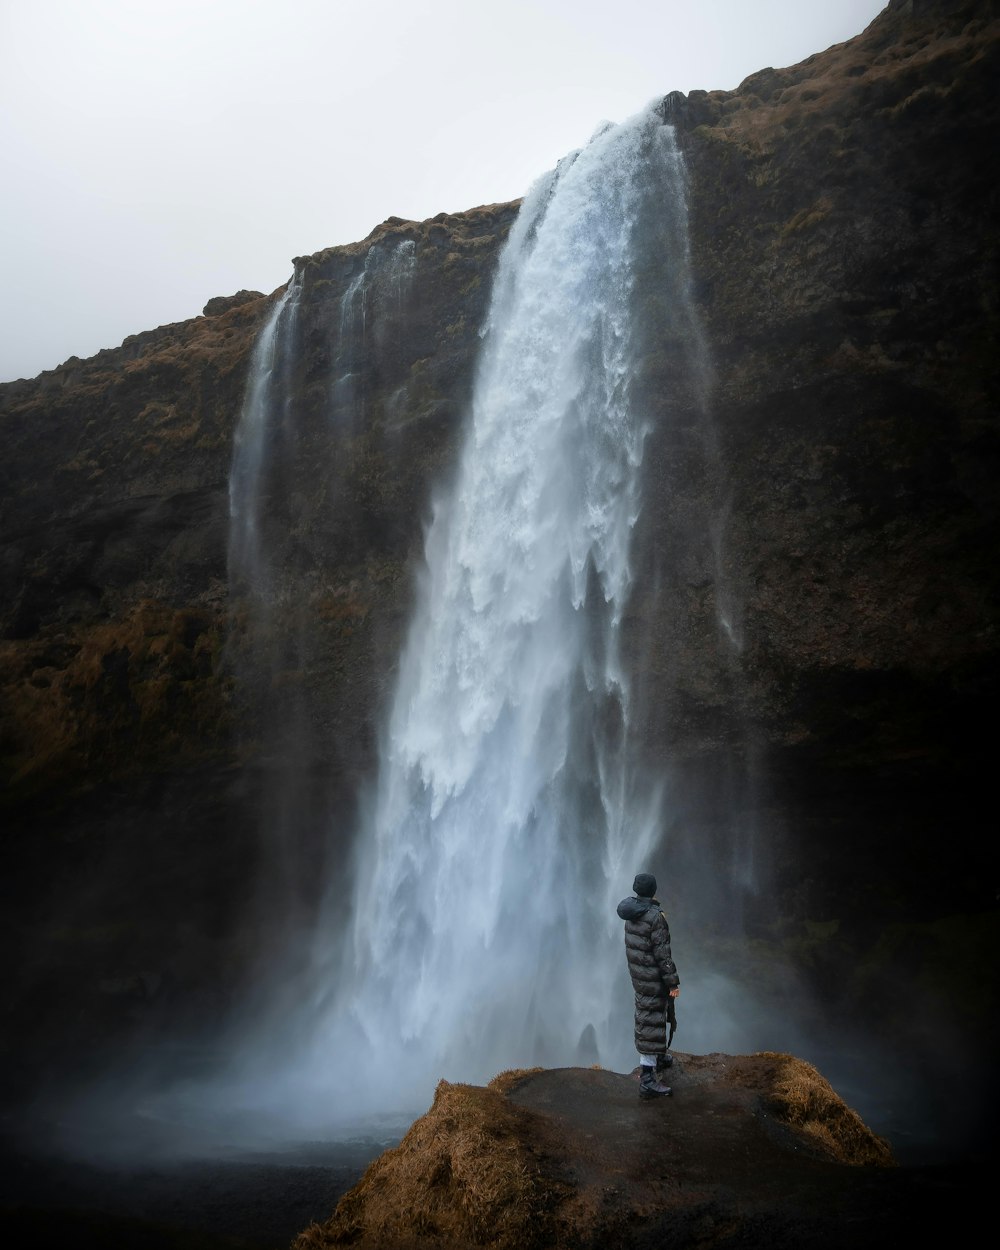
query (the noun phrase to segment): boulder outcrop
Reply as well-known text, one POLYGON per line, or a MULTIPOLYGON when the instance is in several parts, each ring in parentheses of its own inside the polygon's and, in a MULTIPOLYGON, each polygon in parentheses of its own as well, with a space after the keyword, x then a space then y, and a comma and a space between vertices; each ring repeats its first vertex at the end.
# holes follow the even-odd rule
POLYGON ((342 1197, 329 1221, 306 1229, 293 1244, 294 1250, 318 1250, 331 1246, 461 1248, 478 1245, 525 1250, 534 1247, 654 1247, 684 1250, 690 1247, 874 1247, 944 1225, 946 1204, 975 1202, 973 1178, 896 1168, 890 1149, 838 1097, 814 1068, 786 1054, 677 1056, 671 1076, 674 1097, 653 1103, 638 1101, 636 1078, 599 1069, 554 1069, 502 1073, 485 1088, 440 1082, 431 1109, 414 1123, 400 1144, 374 1161, 356 1186, 342 1197))

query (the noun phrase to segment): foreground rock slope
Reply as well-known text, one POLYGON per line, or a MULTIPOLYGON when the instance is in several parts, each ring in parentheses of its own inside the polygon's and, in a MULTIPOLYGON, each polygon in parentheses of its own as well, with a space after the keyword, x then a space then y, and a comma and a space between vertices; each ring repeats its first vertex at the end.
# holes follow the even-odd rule
POLYGON ((869 1130, 813 1067, 787 1054, 763 1053, 749 1056, 678 1055, 671 1075, 674 1097, 653 1103, 638 1101, 636 1076, 579 1068, 502 1073, 485 1088, 440 1082, 430 1111, 415 1122, 399 1146, 384 1153, 341 1200, 329 1222, 311 1226, 294 1242, 294 1250, 318 1250, 331 1246, 453 1248, 484 1244, 497 1248, 568 1247, 804 1247, 881 1246, 938 1225, 935 1204, 967 1199, 970 1178, 897 1169, 887 1144, 869 1130))

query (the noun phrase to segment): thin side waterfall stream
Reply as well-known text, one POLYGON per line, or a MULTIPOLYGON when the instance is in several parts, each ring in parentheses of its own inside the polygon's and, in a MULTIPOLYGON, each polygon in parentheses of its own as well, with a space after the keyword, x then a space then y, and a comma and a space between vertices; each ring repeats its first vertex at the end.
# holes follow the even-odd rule
POLYGON ((236 432, 229 487, 230 518, 229 575, 233 586, 250 587, 257 598, 263 598, 270 581, 270 572, 262 548, 261 521, 263 480, 276 425, 289 401, 286 375, 293 352, 297 313, 301 296, 301 284, 293 279, 275 304, 254 348, 246 397, 236 432))

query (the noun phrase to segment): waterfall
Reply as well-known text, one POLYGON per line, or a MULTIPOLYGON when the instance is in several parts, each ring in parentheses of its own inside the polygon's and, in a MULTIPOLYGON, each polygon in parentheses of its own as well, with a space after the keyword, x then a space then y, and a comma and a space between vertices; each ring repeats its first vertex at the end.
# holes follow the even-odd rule
MULTIPOLYGON (((301 272, 296 272, 271 312, 259 336, 253 352, 242 410, 235 434, 229 486, 230 516, 229 572, 231 585, 261 602, 272 594, 283 556, 263 532, 276 509, 267 506, 278 482, 295 476, 294 443, 299 433, 297 414, 293 411, 299 330, 299 315, 303 292, 301 272)), ((392 329, 396 329, 416 270, 416 248, 413 240, 404 239, 387 248, 377 241, 366 251, 362 267, 341 296, 337 329, 329 349, 343 371, 335 377, 327 410, 333 421, 354 419, 357 402, 353 388, 355 359, 365 353, 372 322, 376 353, 392 329)))
POLYGON ((331 396, 331 409, 335 416, 361 425, 365 417, 363 392, 359 394, 358 377, 366 358, 378 357, 399 329, 417 268, 416 243, 411 239, 404 239, 388 247, 381 243, 373 244, 366 253, 363 266, 347 287, 340 299, 338 329, 335 357, 338 365, 331 396))
POLYGON ((235 433, 229 485, 230 518, 228 563, 231 621, 227 658, 236 676, 241 748, 252 743, 259 759, 258 785, 261 841, 256 850, 259 867, 255 895, 248 903, 254 910, 253 925, 270 930, 267 941, 259 940, 262 967, 280 966, 288 950, 289 936, 301 922, 303 794, 305 790, 298 761, 307 757, 304 707, 298 684, 285 679, 301 668, 309 646, 297 592, 287 571, 288 497, 300 428, 300 413, 294 397, 301 334, 302 274, 296 272, 274 305, 258 337, 250 362, 244 401, 235 433))
POLYGON ((324 694, 330 683, 329 660, 316 619, 338 578, 338 553, 326 539, 343 496, 343 465, 350 462, 351 440, 363 426, 369 377, 397 336, 417 266, 415 241, 379 239, 350 256, 355 272, 347 279, 332 320, 320 319, 307 265, 299 266, 265 321, 252 354, 231 465, 229 568, 231 625, 226 657, 236 677, 240 747, 247 759, 248 815, 257 828, 257 883, 247 911, 254 932, 256 984, 243 994, 249 1014, 268 1016, 295 1004, 326 876, 324 857, 337 853, 324 836, 329 820, 328 770, 330 745, 324 694), (327 357, 331 364, 326 387, 307 385, 305 360, 327 357), (320 456, 327 459, 321 490, 301 489, 304 478, 314 473, 320 456))
MULTIPOLYGON (((352 942, 333 1015, 351 1020, 373 1055, 389 1056, 395 1079, 408 1088, 440 1077, 486 1080, 502 1066, 624 1059, 631 1053, 630 1013, 612 1010, 613 991, 625 978, 615 904, 648 860, 658 837, 657 794, 631 766, 629 671, 622 652, 622 622, 630 588, 629 539, 639 509, 646 416, 632 399, 642 328, 637 322, 637 273, 643 223, 652 215, 667 219, 683 246, 659 257, 666 285, 681 304, 688 293, 683 172, 672 129, 651 110, 618 127, 607 126, 535 185, 525 200, 500 262, 478 370, 466 443, 450 498, 438 501, 426 540, 426 566, 386 733, 370 825, 359 834, 352 942)), ((390 1079, 379 1078, 388 1104, 390 1079)))
POLYGON ((251 362, 244 402, 234 439, 234 452, 229 481, 230 529, 229 569, 231 583, 240 584, 257 592, 269 581, 262 541, 262 508, 269 447, 290 402, 291 393, 287 375, 293 355, 292 349, 301 294, 301 284, 297 275, 289 283, 275 305, 257 340, 251 362))
MULTIPOLYGON (((413 278, 416 267, 416 244, 408 238, 397 243, 389 250, 374 244, 367 252, 363 267, 347 288, 341 300, 340 315, 340 339, 345 342, 351 334, 357 335, 363 343, 367 337, 369 325, 369 303, 373 292, 378 298, 384 312, 400 312, 405 294, 413 278)), ((385 326, 387 317, 377 321, 378 327, 385 326)))

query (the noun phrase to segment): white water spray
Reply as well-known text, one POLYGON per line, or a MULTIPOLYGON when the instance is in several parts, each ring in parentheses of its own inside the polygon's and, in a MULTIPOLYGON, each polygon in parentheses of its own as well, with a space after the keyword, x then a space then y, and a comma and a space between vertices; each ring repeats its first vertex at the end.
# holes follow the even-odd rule
POLYGON ((248 376, 248 386, 234 439, 234 453, 229 482, 230 528, 229 568, 231 584, 242 583, 258 594, 268 580, 261 535, 263 478, 268 457, 269 444, 291 398, 291 389, 285 385, 284 374, 292 357, 292 349, 302 288, 297 274, 276 303, 256 343, 248 376))
POLYGON ((330 410, 336 420, 346 419, 360 426, 365 417, 364 392, 358 385, 357 371, 361 359, 377 355, 398 335, 407 300, 417 271, 417 248, 413 239, 403 239, 388 246, 385 241, 377 241, 367 251, 362 268, 349 284, 340 300, 338 337, 335 355, 339 370, 333 381, 330 410))
MULTIPOLYGON (((444 1077, 485 1079, 504 1066, 620 1057, 629 1048, 629 1017, 610 1010, 613 985, 624 977, 615 905, 657 840, 657 798, 636 781, 629 758, 629 688, 618 639, 630 583, 629 543, 639 504, 645 416, 634 409, 636 249, 644 214, 684 214, 684 192, 673 132, 649 112, 617 128, 608 127, 536 185, 525 201, 500 264, 473 403, 471 426, 452 497, 437 507, 426 544, 426 571, 388 725, 371 828, 361 832, 352 957, 333 1012, 342 1025, 348 1014, 407 1089, 444 1077)), ((382 1075, 386 1103, 395 1095, 382 1075)))
POLYGON ((416 243, 406 238, 388 249, 378 244, 372 245, 366 254, 363 268, 351 282, 341 299, 340 314, 340 336, 342 343, 354 334, 362 343, 367 339, 371 311, 369 306, 373 295, 378 302, 382 315, 377 321, 378 328, 385 325, 390 314, 401 312, 404 297, 413 279, 416 268, 416 243))

